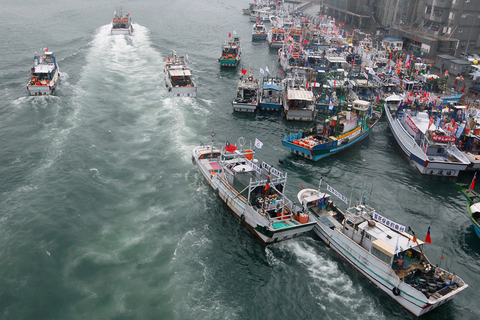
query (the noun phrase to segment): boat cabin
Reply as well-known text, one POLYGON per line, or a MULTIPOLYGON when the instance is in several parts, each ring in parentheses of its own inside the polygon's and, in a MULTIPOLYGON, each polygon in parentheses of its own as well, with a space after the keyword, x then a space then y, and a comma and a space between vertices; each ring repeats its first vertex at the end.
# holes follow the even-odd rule
POLYGON ((424 242, 417 239, 415 244, 412 236, 404 231, 404 227, 375 213, 375 210, 367 205, 359 205, 347 209, 343 229, 343 233, 368 251, 378 259, 391 266, 400 279, 419 270, 425 269, 425 262, 420 247, 424 242), (386 221, 391 226, 388 227, 370 217, 376 217, 386 221), (398 265, 398 257, 403 256, 403 261, 402 266, 398 265))

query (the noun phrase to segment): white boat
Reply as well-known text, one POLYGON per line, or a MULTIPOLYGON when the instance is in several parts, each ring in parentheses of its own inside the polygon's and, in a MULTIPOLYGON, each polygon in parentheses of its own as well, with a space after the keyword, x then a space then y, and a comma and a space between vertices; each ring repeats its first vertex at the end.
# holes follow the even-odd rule
POLYGON ((48 51, 48 48, 44 48, 42 51, 42 55, 38 56, 35 52, 34 60, 34 64, 31 70, 31 75, 29 83, 27 85, 27 89, 30 95, 34 96, 41 95, 51 95, 57 87, 59 80, 59 68, 55 57, 51 51, 48 51))
POLYGON ((277 170, 264 162, 260 164, 254 157, 254 151, 242 149, 246 139, 240 138, 237 142, 237 147, 225 144, 216 147, 213 142, 214 133, 212 133, 212 142, 208 145, 201 145, 193 149, 192 159, 208 183, 223 201, 228 205, 235 215, 241 219, 263 243, 268 244, 292 238, 312 230, 316 223, 308 215, 304 213, 302 208, 291 201, 284 194, 288 175, 277 170))
POLYGON ((114 11, 114 16, 112 24, 111 33, 113 35, 127 34, 131 34, 133 31, 132 23, 131 18, 129 13, 126 13, 121 10, 118 12, 114 11))
MULTIPOLYGON (((419 317, 453 299, 455 295, 466 289, 468 285, 456 274, 431 264, 422 249, 424 242, 406 232, 406 228, 378 214, 375 209, 363 203, 350 207, 343 212, 332 201, 329 194, 313 189, 303 189, 298 193, 297 198, 315 219, 317 224, 313 231, 330 247, 371 281, 375 285, 413 314, 419 317), (398 265, 398 256, 403 256, 404 261, 402 266, 398 265)), ((328 185, 327 191, 338 196, 346 202, 346 198, 328 185)))
POLYGON ((188 65, 185 56, 177 56, 176 51, 173 51, 172 57, 168 57, 164 64, 165 82, 171 97, 196 97, 197 88, 192 78, 192 75, 188 65))
POLYGON ((386 98, 384 109, 390 129, 400 147, 411 160, 420 173, 427 175, 446 176, 458 176, 460 171, 466 170, 470 163, 463 153, 460 152, 455 144, 455 137, 449 135, 441 129, 436 127, 429 118, 428 113, 424 112, 415 113, 413 110, 407 109, 401 105, 402 97, 393 95, 386 98))
POLYGON ((260 87, 258 79, 250 75, 248 77, 244 76, 241 77, 238 83, 234 100, 232 102, 233 111, 240 112, 255 112, 258 104, 260 87))
POLYGON ((306 78, 291 76, 282 80, 283 101, 282 99, 284 114, 285 112, 286 120, 310 121, 313 121, 316 103, 314 93, 306 87, 307 82, 306 78))

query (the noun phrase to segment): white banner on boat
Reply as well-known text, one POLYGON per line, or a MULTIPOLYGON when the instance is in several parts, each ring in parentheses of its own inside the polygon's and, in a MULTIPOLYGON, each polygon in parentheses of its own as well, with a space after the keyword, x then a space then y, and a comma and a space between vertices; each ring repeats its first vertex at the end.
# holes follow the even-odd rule
POLYGON ((244 160, 246 160, 246 164, 250 166, 253 170, 260 174, 261 174, 261 170, 260 167, 259 167, 251 161, 247 159, 244 160))
POLYGON ((327 184, 327 191, 331 193, 336 196, 348 205, 348 201, 346 197, 345 197, 340 193, 334 189, 334 188, 327 184))
POLYGON ((276 169, 271 167, 270 165, 265 162, 262 162, 262 168, 276 176, 280 178, 282 177, 283 173, 276 169))
POLYGON ((374 211, 373 215, 373 219, 392 229, 393 229, 401 233, 406 231, 406 227, 388 219, 379 214, 374 211))

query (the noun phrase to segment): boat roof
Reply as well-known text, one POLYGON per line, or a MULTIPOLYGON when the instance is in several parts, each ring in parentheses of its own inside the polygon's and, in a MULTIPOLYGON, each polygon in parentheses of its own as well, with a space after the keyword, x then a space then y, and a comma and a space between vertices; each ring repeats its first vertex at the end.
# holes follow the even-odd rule
POLYGON ((40 64, 35 67, 35 73, 50 73, 54 68, 54 64, 40 64))
POLYGON ((171 76, 190 76, 192 75, 190 71, 191 70, 185 69, 170 69, 169 72, 171 76))
POLYGON ((380 223, 376 221, 373 227, 368 224, 368 221, 364 221, 359 225, 359 229, 363 229, 375 239, 373 243, 377 249, 393 257, 395 253, 395 248, 397 245, 397 238, 398 240, 398 251, 401 252, 425 243, 417 238, 417 243, 413 242, 413 236, 405 232, 399 233, 380 223))
POLYGON ((312 91, 302 90, 295 90, 289 89, 288 92, 287 96, 289 100, 303 100, 312 101, 314 100, 314 96, 312 91))
POLYGON ((359 100, 355 100, 353 101, 353 105, 352 107, 357 110, 364 111, 368 110, 369 105, 370 107, 370 103, 369 101, 359 100))
POLYGON ((429 116, 427 112, 418 112, 416 116, 411 118, 420 131, 424 134, 427 132, 429 126, 429 124, 431 129, 435 129, 437 127, 432 123, 430 126, 430 121, 429 116))

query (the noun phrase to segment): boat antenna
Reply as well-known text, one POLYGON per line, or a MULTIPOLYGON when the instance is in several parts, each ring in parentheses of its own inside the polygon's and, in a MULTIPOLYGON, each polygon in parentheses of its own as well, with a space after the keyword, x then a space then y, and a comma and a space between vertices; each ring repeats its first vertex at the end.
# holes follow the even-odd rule
POLYGON ((213 144, 215 135, 216 135, 214 131, 214 123, 213 126, 211 136, 211 142, 213 146, 213 144))

